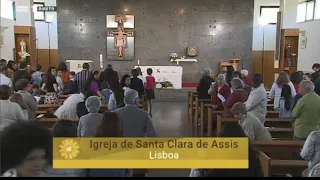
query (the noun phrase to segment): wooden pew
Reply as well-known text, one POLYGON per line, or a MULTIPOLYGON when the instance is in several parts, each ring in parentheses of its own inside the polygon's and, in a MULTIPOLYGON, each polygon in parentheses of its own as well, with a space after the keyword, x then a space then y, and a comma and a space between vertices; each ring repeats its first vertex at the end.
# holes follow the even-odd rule
POLYGON ((213 110, 211 105, 209 106, 206 105, 205 108, 206 106, 208 114, 207 121, 207 137, 212 137, 212 134, 213 124, 216 124, 218 116, 222 116, 223 112, 224 111, 219 111, 213 110))
POLYGON ((58 104, 41 104, 39 105, 38 106, 38 110, 41 111, 45 111, 49 109, 58 109, 60 105, 58 104))
POLYGON ((267 104, 267 111, 274 111, 274 105, 272 104, 267 104))
MULTIPOLYGON (((272 127, 271 127, 267 127, 268 130, 273 138, 283 138, 287 139, 288 138, 292 138, 293 136, 293 129, 291 128, 272 127)), ((217 121, 217 127, 216 136, 218 137, 220 133, 223 126, 223 123, 228 122, 235 122, 239 121, 234 118, 223 118, 220 116, 218 116, 217 121)), ((277 119, 267 118, 266 120, 266 124, 268 124, 268 121, 271 121, 270 125, 271 123, 276 124, 275 122, 282 119, 277 119)))
POLYGON ((207 106, 212 106, 211 101, 212 100, 199 100, 200 106, 200 118, 198 114, 196 121, 197 125, 197 126, 200 125, 200 136, 203 137, 204 133, 204 126, 208 124, 205 124, 204 120, 206 117, 208 113, 207 112, 207 108, 204 107, 207 106))
MULTIPOLYGON (((38 123, 42 125, 43 126, 47 127, 48 128, 52 128, 54 124, 58 121, 60 120, 57 118, 42 118, 38 120, 38 123)), ((75 121, 73 122, 77 124, 75 125, 78 125, 79 119, 74 119, 71 121, 75 121)))
POLYGON ((290 138, 289 139, 293 137, 293 128, 287 128, 271 127, 267 127, 267 129, 270 133, 273 138, 282 138, 280 139, 284 138, 286 139, 290 138))
POLYGON ((192 122, 193 114, 194 102, 194 98, 193 98, 196 93, 194 90, 189 90, 188 93, 188 120, 192 122))
POLYGON ((266 120, 264 124, 267 127, 276 127, 287 128, 291 128, 292 126, 291 120, 290 119, 276 118, 266 118, 266 120))
POLYGON ((292 159, 292 155, 295 153, 300 153, 301 149, 303 148, 304 142, 304 141, 283 140, 264 141, 258 140, 254 140, 256 141, 252 141, 251 143, 254 149, 258 150, 256 151, 261 151, 267 154, 268 154, 268 156, 274 159, 287 160, 292 159))
POLYGON ((49 111, 43 110, 40 110, 36 111, 36 114, 37 116, 41 114, 45 114, 49 111))
POLYGON ((279 114, 280 115, 278 111, 267 111, 266 118, 279 118, 279 114))
POLYGON ((301 174, 308 166, 308 161, 302 160, 282 160, 272 159, 263 152, 260 151, 259 153, 259 157, 262 168, 263 168, 264 174, 265 177, 280 176, 285 176, 286 174, 290 174, 294 176, 301 176, 301 174))
POLYGON ((193 124, 195 117, 194 117, 197 112, 196 111, 196 106, 197 102, 196 102, 198 98, 198 95, 195 93, 193 93, 192 96, 192 106, 191 110, 190 115, 191 124, 193 124))

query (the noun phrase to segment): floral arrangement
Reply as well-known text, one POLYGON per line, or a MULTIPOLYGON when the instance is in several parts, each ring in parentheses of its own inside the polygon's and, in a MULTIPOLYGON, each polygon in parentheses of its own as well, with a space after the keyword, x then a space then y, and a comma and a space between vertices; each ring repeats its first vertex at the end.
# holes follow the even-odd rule
POLYGON ((173 84, 169 81, 165 81, 161 83, 163 88, 173 88, 173 84))
POLYGON ((176 53, 171 53, 169 56, 170 58, 174 60, 178 58, 178 54, 176 53))

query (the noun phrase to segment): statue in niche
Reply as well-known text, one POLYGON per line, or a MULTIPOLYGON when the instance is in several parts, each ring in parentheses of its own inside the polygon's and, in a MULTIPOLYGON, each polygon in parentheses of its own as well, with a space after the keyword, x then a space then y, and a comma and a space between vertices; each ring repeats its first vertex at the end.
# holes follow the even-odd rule
POLYGON ((27 47, 26 42, 22 39, 20 43, 20 52, 18 53, 22 60, 26 61, 26 58, 30 56, 30 55, 27 51, 27 47))
POLYGON ((293 57, 294 53, 292 53, 292 48, 290 43, 286 45, 285 50, 285 62, 287 63, 285 63, 287 67, 291 67, 294 63, 293 60, 294 62, 293 57))

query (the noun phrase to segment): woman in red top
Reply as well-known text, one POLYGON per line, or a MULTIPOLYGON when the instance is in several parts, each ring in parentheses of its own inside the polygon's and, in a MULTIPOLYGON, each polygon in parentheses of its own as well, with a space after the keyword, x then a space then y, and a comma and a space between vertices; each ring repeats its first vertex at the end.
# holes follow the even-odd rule
POLYGON ((238 78, 233 78, 231 82, 231 86, 233 91, 231 95, 226 100, 223 104, 224 106, 224 110, 223 117, 228 118, 234 118, 234 114, 231 111, 231 109, 235 103, 239 102, 243 102, 243 103, 247 101, 247 94, 244 90, 244 84, 242 80, 238 78))
POLYGON ((145 92, 146 90, 146 97, 148 101, 149 107, 149 113, 151 117, 152 115, 152 105, 151 100, 155 98, 154 92, 155 84, 156 86, 155 79, 152 75, 153 71, 151 68, 148 68, 147 71, 146 83, 145 92))
POLYGON ((209 92, 210 95, 211 93, 212 106, 214 110, 223 110, 223 105, 221 100, 218 96, 219 93, 221 95, 226 99, 230 96, 231 92, 230 87, 226 83, 225 76, 222 74, 218 75, 218 76, 214 85, 212 85, 212 93, 209 92))

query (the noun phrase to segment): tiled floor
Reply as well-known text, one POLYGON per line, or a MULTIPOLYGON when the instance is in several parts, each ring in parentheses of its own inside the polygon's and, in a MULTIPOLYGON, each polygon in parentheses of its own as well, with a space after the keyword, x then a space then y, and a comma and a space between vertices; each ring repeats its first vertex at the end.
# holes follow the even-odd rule
MULTIPOLYGON (((192 132, 188 125, 187 108, 187 102, 153 102, 153 116, 152 118, 160 137, 183 137, 192 136, 192 132)), ((158 170, 150 170, 148 175, 151 177, 188 177, 190 170, 188 169, 164 169, 158 170)))

